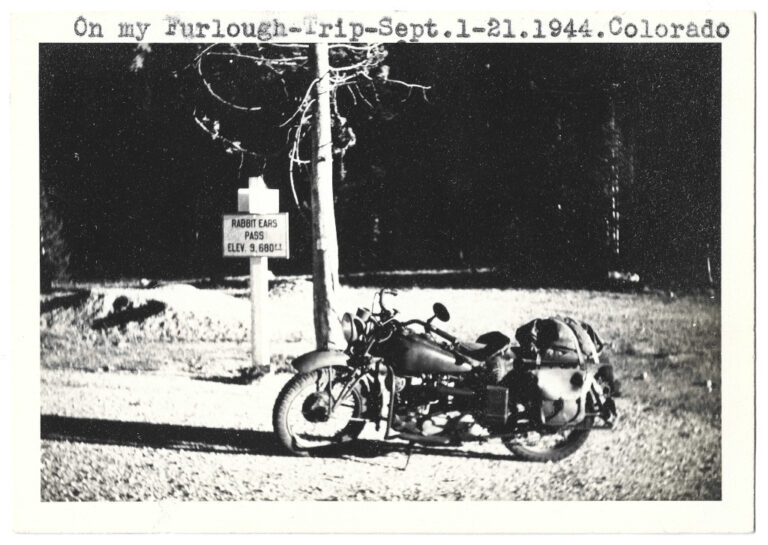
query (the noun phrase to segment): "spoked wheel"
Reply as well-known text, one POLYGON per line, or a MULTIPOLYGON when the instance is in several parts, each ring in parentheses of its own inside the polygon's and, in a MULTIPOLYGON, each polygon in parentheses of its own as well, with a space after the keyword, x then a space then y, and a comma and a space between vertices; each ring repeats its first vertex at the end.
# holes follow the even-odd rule
POLYGON ((339 399, 350 380, 349 371, 344 369, 325 368, 310 373, 296 375, 286 384, 276 400, 273 415, 273 424, 275 432, 283 445, 294 454, 307 455, 314 451, 356 439, 364 428, 365 422, 361 417, 364 411, 364 398, 360 384, 344 395, 344 399, 339 399))
POLYGON ((532 431, 513 438, 504 442, 505 446, 518 457, 527 461, 545 462, 561 460, 572 454, 582 446, 589 436, 594 419, 593 417, 588 417, 580 424, 585 428, 565 428, 548 432, 540 432, 532 431))

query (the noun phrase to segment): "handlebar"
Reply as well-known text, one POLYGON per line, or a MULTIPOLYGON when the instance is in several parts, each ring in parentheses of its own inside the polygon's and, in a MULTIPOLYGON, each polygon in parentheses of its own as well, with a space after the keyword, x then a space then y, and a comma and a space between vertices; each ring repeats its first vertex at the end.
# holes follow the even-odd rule
POLYGON ((426 331, 431 333, 435 333, 452 343, 456 343, 458 340, 456 337, 441 329, 433 326, 429 323, 418 319, 413 319, 403 323, 402 325, 407 327, 408 325, 415 324, 421 325, 426 331))
POLYGON ((452 343, 456 343, 458 339, 454 336, 444 331, 439 328, 434 327, 430 325, 429 329, 441 336, 447 340, 452 343))
MULTIPOLYGON (((418 319, 413 319, 402 323, 402 325, 406 327, 413 324, 419 324, 424 328, 426 332, 434 333, 442 337, 451 343, 454 344, 458 342, 457 338, 449 333, 439 328, 432 326, 430 322, 426 322, 418 319)), ((395 309, 391 310, 386 307, 383 302, 383 295, 387 294, 397 296, 399 292, 389 289, 383 288, 377 292, 378 294, 379 305, 381 310, 380 314, 383 315, 387 318, 393 317, 397 312, 395 309)), ((375 305, 375 296, 374 299, 373 309, 375 305)))

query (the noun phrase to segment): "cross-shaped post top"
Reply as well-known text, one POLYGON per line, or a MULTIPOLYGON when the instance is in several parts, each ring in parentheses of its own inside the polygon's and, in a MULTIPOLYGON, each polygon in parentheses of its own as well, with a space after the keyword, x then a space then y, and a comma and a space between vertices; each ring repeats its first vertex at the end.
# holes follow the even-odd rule
POLYGON ((249 188, 238 188, 238 212, 244 212, 254 214, 271 214, 279 212, 279 190, 273 189, 269 189, 266 185, 262 177, 249 177, 249 188))

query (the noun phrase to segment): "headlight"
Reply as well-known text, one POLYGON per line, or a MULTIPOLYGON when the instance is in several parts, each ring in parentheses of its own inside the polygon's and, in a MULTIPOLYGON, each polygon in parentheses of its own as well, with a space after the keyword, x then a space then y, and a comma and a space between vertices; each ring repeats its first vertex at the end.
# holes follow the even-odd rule
POLYGON ((357 333, 355 325, 353 321, 353 316, 349 313, 345 313, 343 316, 341 321, 342 329, 345 339, 348 343, 352 343, 356 339, 357 333))

